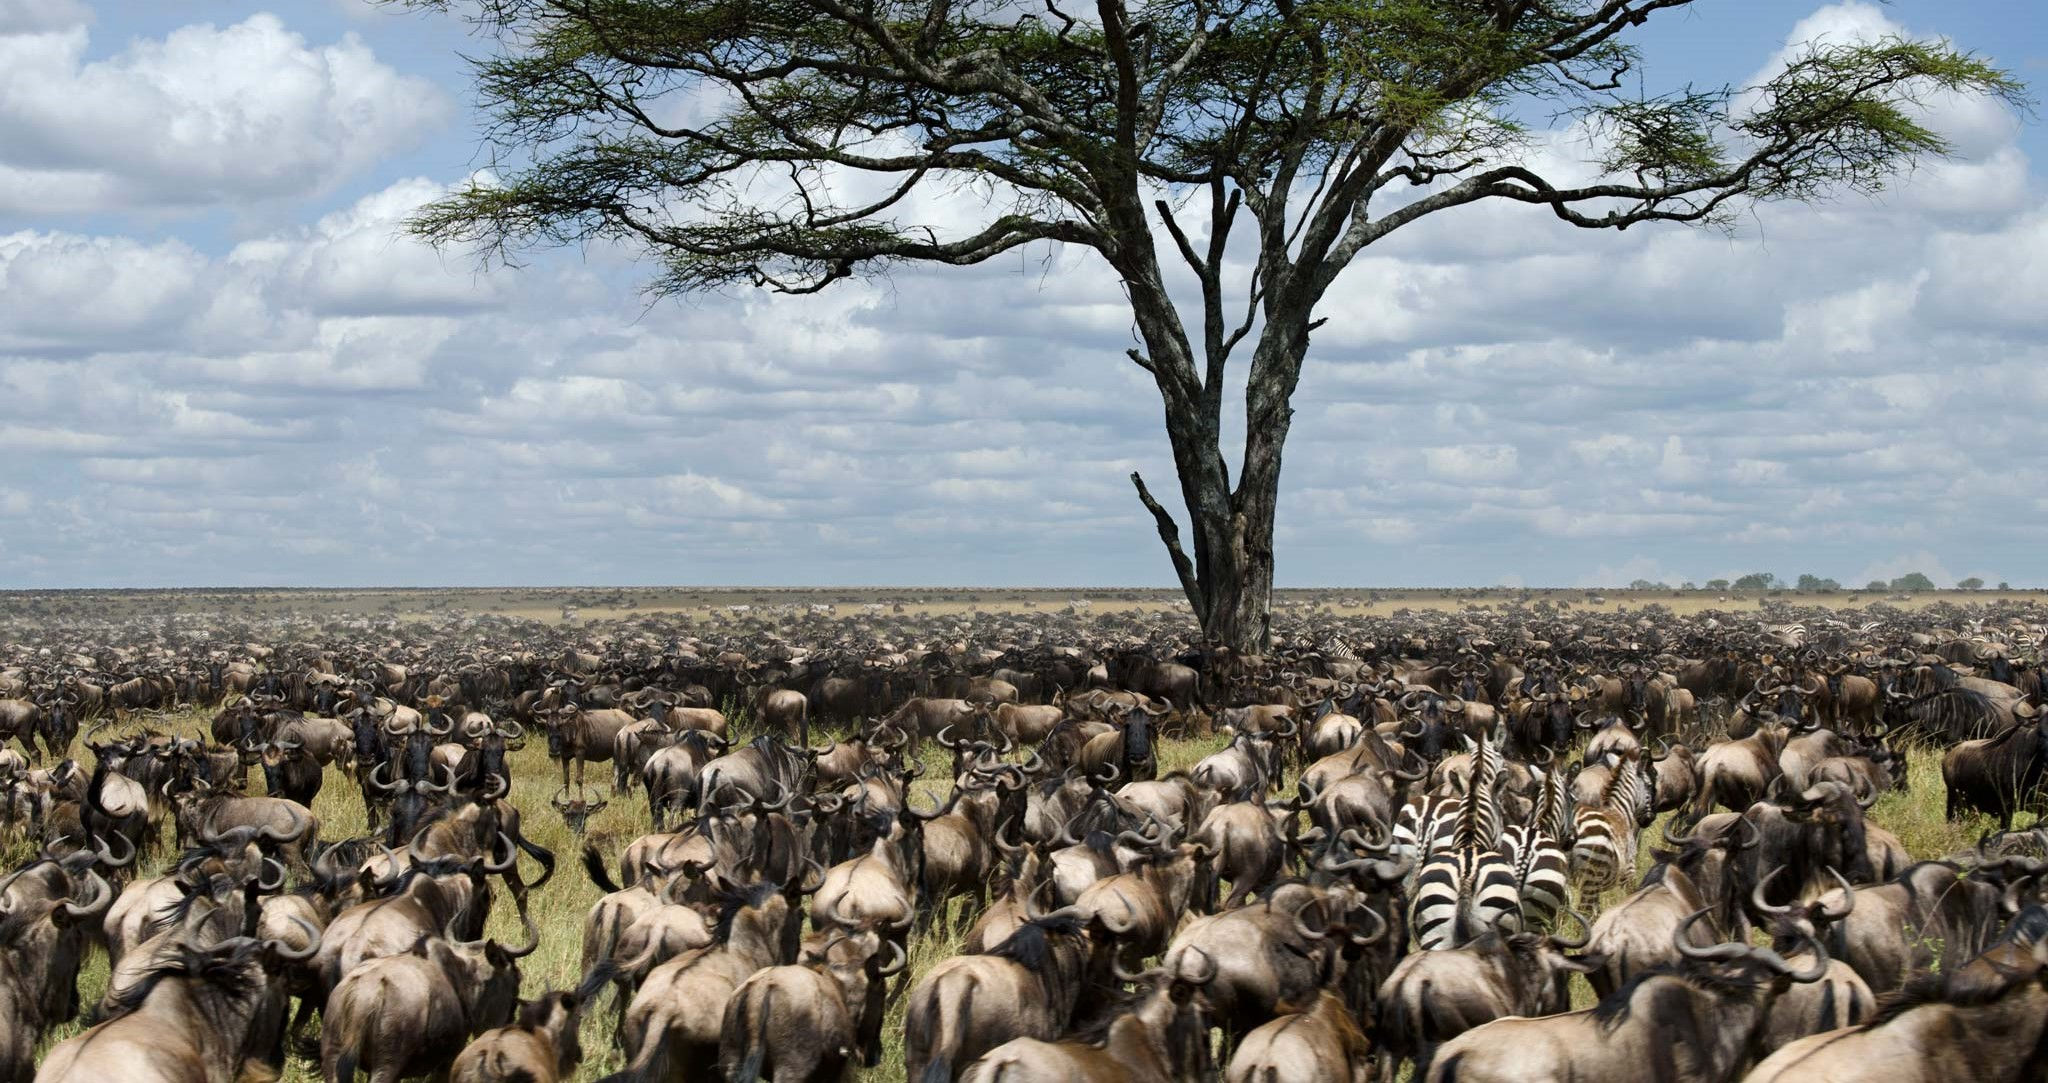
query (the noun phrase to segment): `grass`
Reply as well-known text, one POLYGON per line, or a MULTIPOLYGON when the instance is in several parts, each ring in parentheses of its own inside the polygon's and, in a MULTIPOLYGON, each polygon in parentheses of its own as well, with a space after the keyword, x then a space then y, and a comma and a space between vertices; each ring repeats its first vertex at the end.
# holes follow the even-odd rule
MULTIPOLYGON (((514 767, 513 802, 523 811, 526 835, 557 855, 557 875, 530 896, 531 911, 542 932, 540 947, 521 965, 524 995, 573 986, 579 977, 581 932, 585 916, 602 894, 581 871, 578 859, 583 840, 572 835, 549 804, 560 778, 540 740, 511 756, 514 767)), ((1943 816, 1944 795, 1937 753, 1919 752, 1911 758, 1909 791, 1884 796, 1871 811, 1871 819, 1897 834, 1917 860, 1969 851, 1981 833, 1996 826, 1981 815, 1950 824, 1943 816)), ((341 771, 330 768, 314 807, 324 839, 364 834, 364 818, 354 783, 341 771)), ((616 797, 590 821, 588 836, 614 864, 625 845, 647 829, 644 800, 637 790, 630 799, 616 797)), ((595 1078, 623 1066, 612 1040, 613 1015, 607 994, 586 1018, 584 1041, 587 1057, 578 1078, 595 1078)), ((967 921, 948 921, 916 936, 910 948, 907 988, 939 961, 956 953, 967 921)), ((903 1047, 904 996, 890 1007, 881 1064, 853 1075, 862 1082, 904 1079, 903 1047)), ((1206 735, 1158 742, 1159 771, 1185 770, 1228 743, 1222 736, 1206 735)), ((928 771, 913 789, 919 807, 931 807, 944 798, 950 768, 944 749, 927 742, 921 754, 928 771)), ((488 934, 515 943, 522 935, 507 892, 497 891, 488 934)), ((81 1003, 94 1005, 104 990, 107 974, 105 956, 94 954, 85 967, 80 980, 81 1003)), ((203 737, 208 713, 189 712, 150 720, 156 729, 203 737)), ((317 1062, 292 1057, 282 1078, 290 1083, 320 1080, 317 1062)), ((1643 833, 1637 872, 1648 869, 1650 848, 1661 842, 1666 816, 1643 833)), ((610 791, 610 764, 591 765, 590 784, 610 791)), ((1603 891, 1597 903, 1603 909, 1628 894, 1630 886, 1603 891)), ((55 1028, 44 1047, 83 1029, 75 1023, 55 1028)), ((8 859, 18 862, 31 848, 19 839, 7 848, 8 859)), ((1590 992, 1581 981, 1575 988, 1574 1007, 1591 1006, 1590 992)), ((955 918, 964 901, 954 900, 947 910, 955 918)))

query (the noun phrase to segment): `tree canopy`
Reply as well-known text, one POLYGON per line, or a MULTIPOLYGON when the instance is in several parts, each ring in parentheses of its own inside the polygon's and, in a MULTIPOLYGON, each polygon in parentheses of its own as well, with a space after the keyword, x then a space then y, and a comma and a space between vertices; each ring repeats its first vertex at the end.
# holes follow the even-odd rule
MULTIPOLYGON (((416 232, 508 259, 529 246, 620 241, 658 259, 657 295, 749 285, 801 294, 905 264, 970 265, 1043 241, 1096 253, 1120 278, 1138 344, 1123 353, 1156 384, 1193 537, 1190 554, 1172 514, 1132 475, 1205 631, 1225 646, 1256 649, 1270 606, 1274 509, 1293 393, 1314 332, 1326 290, 1363 249, 1424 218, 1487 200, 1531 205, 1585 229, 1622 229, 1645 222, 1725 223, 1749 203, 1875 190, 1916 158, 1949 150, 1917 110, 1930 94, 1948 91, 2021 99, 2020 84, 1988 62, 1941 41, 1815 42, 1756 85, 1647 89, 1632 32, 1691 0, 665 0, 471 0, 462 7, 496 46, 474 62, 496 170, 417 215, 416 232), (1548 173, 1537 167, 1530 117, 1565 117, 1583 139, 1587 162, 1548 173), (1243 453, 1234 466, 1220 445, 1228 367, 1248 348, 1243 453)), ((446 0, 395 0, 427 9, 446 0)))

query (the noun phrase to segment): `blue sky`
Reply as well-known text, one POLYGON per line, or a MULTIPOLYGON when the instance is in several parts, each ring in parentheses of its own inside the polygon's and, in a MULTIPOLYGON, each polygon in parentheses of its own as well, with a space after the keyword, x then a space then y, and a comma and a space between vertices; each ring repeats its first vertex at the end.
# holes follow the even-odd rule
MULTIPOLYGON (((342 0, 281 4, 0 0, 0 586, 227 584, 652 583, 1163 584, 1170 575, 1124 477, 1134 468, 1170 489, 1155 396, 1121 355, 1130 335, 1112 278, 1073 253, 1041 253, 957 274, 908 273, 802 300, 743 294, 650 306, 635 290, 644 269, 620 252, 563 253, 494 272, 396 236, 395 223, 477 167, 478 128, 458 51, 484 48, 455 21, 342 0)), ((1810 571, 1854 581, 1912 570, 2048 585, 2037 421, 2048 401, 2043 125, 1973 102, 1944 102, 1929 115, 1964 157, 1926 167, 1880 199, 1764 209, 1729 235, 1670 229, 1587 236, 1508 208, 1443 217, 1372 250, 1333 291, 1300 396, 1282 504, 1280 579, 1287 584, 1585 584, 1810 571)), ((2048 22, 2033 2, 1703 0, 1642 38, 1654 84, 1744 82, 1791 41, 1819 34, 1940 33, 2048 86, 2048 22)), ((1561 132, 1532 152, 1570 162, 1575 144, 1561 132)))

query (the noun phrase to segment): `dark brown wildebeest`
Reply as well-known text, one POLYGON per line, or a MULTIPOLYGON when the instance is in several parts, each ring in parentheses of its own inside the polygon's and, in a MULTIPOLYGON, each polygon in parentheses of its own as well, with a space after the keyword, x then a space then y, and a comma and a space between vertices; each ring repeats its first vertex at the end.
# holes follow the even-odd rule
POLYGON ((850 935, 832 932, 805 950, 798 964, 770 967, 755 973, 738 987, 727 1006, 721 1033, 720 1068, 729 1083, 752 1083, 763 1078, 788 1083, 832 1083, 843 1078, 848 1065, 857 1059, 870 1067, 879 1062, 887 979, 899 973, 906 963, 902 947, 871 932, 850 935))
POLYGON ((729 890, 722 899, 716 944, 687 952, 653 969, 630 1004, 618 1037, 630 1061, 626 1069, 608 1078, 615 1083, 662 1083, 668 1079, 712 1079, 716 1073, 726 1007, 736 989, 756 972, 786 961, 783 946, 797 919, 779 885, 765 882, 729 890))
POLYGON ((1351 1012, 1336 994, 1324 990, 1304 1009, 1289 1011, 1244 1036, 1224 1073, 1225 1083, 1268 1083, 1277 1079, 1291 1083, 1367 1083, 1372 1074, 1371 1047, 1351 1012))
POLYGON ((1098 1037, 1088 1034, 1057 1042, 1025 1037, 1011 1040, 983 1055, 962 1075, 963 1083, 1168 1083, 1210 1078, 1213 1071, 1207 1023, 1199 997, 1199 983, 1152 972, 1128 978, 1143 985, 1130 1009, 1114 1015, 1098 1037))
POLYGON ((1804 1038, 1771 1054, 1745 1078, 1754 1083, 1938 1083, 1964 1078, 1976 1083, 2028 1083, 2038 1079, 2048 1048, 2048 942, 2037 940, 2022 951, 2007 953, 1998 966, 1980 972, 1967 968, 1920 976, 1888 1002, 1873 1021, 1804 1038))
POLYGON ((51 1048, 36 1076, 38 1083, 181 1083, 231 1081, 241 1076, 259 1018, 277 1007, 274 971, 311 955, 281 942, 239 936, 202 949, 182 944, 155 965, 143 981, 129 988, 111 1007, 112 1018, 51 1048))
POLYGON ((326 1083, 353 1083, 359 1068, 380 1082, 418 1074, 443 1074, 472 1035, 507 1023, 516 1007, 519 984, 518 960, 538 949, 539 932, 528 918, 525 944, 512 949, 492 940, 457 942, 434 936, 424 937, 408 952, 366 961, 347 973, 328 996, 323 1014, 321 1060, 326 1083))
POLYGON ((1942 771, 1947 790, 1947 817, 1954 820, 1967 811, 1983 811, 1999 818, 2001 830, 2009 830, 2016 811, 2044 811, 2043 782, 2048 773, 2048 713, 2031 702, 2019 702, 2010 707, 2016 721, 1997 736, 1961 742, 1943 756, 1942 771))
POLYGON ((1505 1018, 1474 1028, 1441 1046, 1428 1074, 1429 1083, 1545 1083, 1560 1079, 1662 1083, 1724 1083, 1743 1067, 1776 999, 1792 982, 1815 982, 1826 974, 1827 954, 1811 940, 1807 965, 1796 966, 1771 949, 1732 943, 1695 946, 1687 929, 1709 912, 1697 910, 1677 931, 1673 944, 1685 964, 1644 972, 1590 1009, 1534 1019, 1505 1018))
POLYGON ((550 992, 520 1004, 513 1023, 481 1033, 459 1054, 449 1072, 450 1083, 560 1083, 572 1078, 583 1057, 579 1033, 584 1009, 609 980, 608 969, 601 967, 587 974, 575 990, 550 992))
POLYGON ((1573 974, 1590 972, 1603 961, 1597 957, 1571 957, 1564 952, 1584 947, 1586 940, 1529 933, 1506 935, 1493 931, 1455 948, 1409 953, 1380 985, 1378 1029, 1383 1078, 1392 1078, 1394 1066, 1403 1058, 1414 1061, 1416 1076, 1426 1076, 1436 1047, 1468 1030, 1501 1017, 1552 1015, 1570 1009, 1569 981, 1573 974))
POLYGON ((987 955, 960 955, 938 962, 911 991, 906 1026, 905 1058, 907 1078, 922 1083, 953 1083, 973 1060, 1015 1038, 1057 1039, 1070 1025, 1085 989, 1107 976, 1090 973, 1106 955, 1096 951, 1090 927, 1070 908, 1028 922, 987 955))

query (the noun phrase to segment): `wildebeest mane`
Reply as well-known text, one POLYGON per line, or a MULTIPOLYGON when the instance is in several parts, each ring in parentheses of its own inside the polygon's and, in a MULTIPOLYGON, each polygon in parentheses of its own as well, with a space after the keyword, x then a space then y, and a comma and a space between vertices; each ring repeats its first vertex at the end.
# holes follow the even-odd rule
POLYGON ((741 911, 761 906, 781 892, 781 885, 772 881, 763 880, 725 890, 717 896, 720 909, 714 932, 716 941, 723 942, 729 939, 733 924, 741 911))
POLYGON ((110 995, 105 1003, 104 1021, 120 1017, 139 1009, 160 982, 170 978, 190 978, 215 987, 228 997, 241 997, 257 991, 264 981, 263 971, 246 965, 262 945, 255 940, 242 940, 227 951, 199 949, 183 942, 136 978, 133 984, 110 995))
POLYGON ((1052 962, 1053 938, 1080 936, 1086 931, 1080 918, 1070 915, 1057 915, 1029 921, 1017 927, 1009 937, 989 951, 989 955, 1010 960, 1033 972, 1044 972, 1052 962))
POLYGON ((2023 991, 2033 985, 2039 969, 2010 967, 1996 962, 1988 962, 1999 981, 1957 981, 1960 972, 1929 972, 1914 975, 1898 990, 1882 999, 1877 1012, 1868 1025, 1873 1028, 1883 1025, 1915 1008, 1937 1003, 1960 1007, 1974 1007, 1994 1003, 2017 990, 2023 991))

